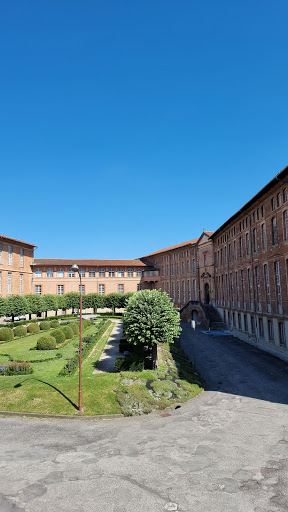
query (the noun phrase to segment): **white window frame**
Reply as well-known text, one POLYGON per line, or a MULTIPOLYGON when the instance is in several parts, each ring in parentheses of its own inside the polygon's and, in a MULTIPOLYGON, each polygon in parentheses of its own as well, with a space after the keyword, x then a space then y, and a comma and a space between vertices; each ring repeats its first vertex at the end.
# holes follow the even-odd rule
POLYGON ((12 265, 12 261, 13 249, 12 245, 8 245, 8 265, 10 266, 12 265))
POLYGON ((35 295, 41 295, 42 293, 42 285, 35 285, 35 295))
POLYGON ((24 264, 24 249, 22 248, 20 248, 20 267, 23 268, 24 264))
POLYGON ((23 293, 23 274, 20 274, 19 279, 19 294, 22 295, 23 293))
POLYGON ((118 277, 120 278, 124 278, 124 269, 118 269, 118 277))
POLYGON ((57 295, 64 295, 64 285, 57 285, 57 295))
POLYGON ((48 268, 46 271, 46 277, 49 278, 53 278, 53 270, 52 268, 48 268))
POLYGON ((105 295, 105 285, 103 284, 99 284, 99 295, 105 295))
POLYGON ((64 270, 63 268, 59 268, 57 271, 57 277, 63 278, 64 276, 64 270))
POLYGON ((118 284, 118 293, 120 294, 124 294, 124 284, 118 284))
POLYGON ((95 278, 96 275, 95 270, 96 269, 89 269, 89 278, 95 278))
POLYGON ((105 278, 105 269, 101 268, 100 270, 99 268, 99 278, 105 278))
POLYGON ((133 277, 133 269, 129 268, 127 273, 127 277, 129 278, 133 277))
POLYGON ((35 277, 38 278, 42 278, 42 270, 41 268, 37 268, 35 271, 35 277))

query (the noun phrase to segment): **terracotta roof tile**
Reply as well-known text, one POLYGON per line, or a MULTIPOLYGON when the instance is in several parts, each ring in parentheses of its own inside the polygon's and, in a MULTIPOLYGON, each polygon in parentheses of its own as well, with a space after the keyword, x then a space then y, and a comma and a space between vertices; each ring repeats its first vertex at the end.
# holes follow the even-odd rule
POLYGON ((123 267, 147 267, 147 264, 143 262, 139 259, 129 260, 119 260, 87 259, 73 259, 34 259, 34 266, 49 266, 49 265, 53 266, 57 265, 58 266, 71 266, 76 263, 79 266, 93 266, 98 267, 105 266, 105 267, 109 266, 114 267, 112 266, 123 267))
POLYGON ((0 234, 0 240, 7 240, 9 242, 14 242, 19 243, 24 245, 34 247, 38 247, 35 245, 30 243, 17 239, 5 236, 0 234))
MULTIPOLYGON (((168 251, 179 248, 184 247, 191 244, 196 244, 199 239, 200 238, 195 238, 195 239, 180 243, 173 246, 168 247, 154 252, 144 256, 145 258, 148 257, 152 256, 168 251)), ((207 233, 208 235, 208 232, 207 233)))

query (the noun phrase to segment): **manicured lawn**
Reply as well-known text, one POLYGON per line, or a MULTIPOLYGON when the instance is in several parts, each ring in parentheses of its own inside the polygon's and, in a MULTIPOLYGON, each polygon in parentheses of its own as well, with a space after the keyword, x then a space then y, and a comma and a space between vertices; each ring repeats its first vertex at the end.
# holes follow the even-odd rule
MULTIPOLYGON (((47 351, 29 350, 35 347, 39 336, 46 334, 42 333, 6 343, 0 346, 0 363, 8 362, 8 357, 2 354, 7 354, 15 360, 24 360, 28 361, 56 357, 56 353, 62 353, 62 358, 37 363, 33 362, 33 375, 0 376, 0 411, 10 411, 73 415, 77 413, 79 372, 72 376, 58 377, 58 373, 75 353, 79 344, 79 335, 58 349, 47 351)), ((91 415, 120 413, 120 408, 116 398, 116 391, 118 387, 120 378, 119 374, 101 374, 93 375, 94 364, 98 360, 113 327, 112 324, 97 343, 96 348, 87 360, 83 360, 82 371, 82 402, 85 409, 84 414, 91 415)), ((95 333, 97 326, 93 325, 83 332, 83 336, 95 333)))

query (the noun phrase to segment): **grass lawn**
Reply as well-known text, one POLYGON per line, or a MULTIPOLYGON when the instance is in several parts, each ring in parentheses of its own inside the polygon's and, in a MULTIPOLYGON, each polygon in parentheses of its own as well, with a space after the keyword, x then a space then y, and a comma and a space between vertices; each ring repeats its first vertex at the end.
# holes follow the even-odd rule
MULTIPOLYGON (((58 349, 46 351, 30 350, 35 347, 39 337, 48 333, 46 332, 9 342, 0 346, 0 363, 8 362, 9 358, 5 354, 16 360, 34 361, 38 359, 48 359, 55 357, 57 353, 61 353, 62 358, 41 362, 32 362, 33 374, 29 375, 0 376, 0 411, 10 411, 73 415, 77 413, 79 372, 72 376, 58 377, 58 373, 75 353, 79 344, 79 335, 58 349), (18 384, 22 385, 15 388, 18 384)), ((116 397, 116 391, 119 385, 120 378, 119 374, 99 374, 93 375, 94 365, 100 356, 114 325, 110 325, 105 333, 97 343, 94 352, 82 363, 82 402, 86 415, 113 414, 121 412, 116 397)), ((94 333, 98 325, 92 325, 83 332, 83 336, 94 333)))

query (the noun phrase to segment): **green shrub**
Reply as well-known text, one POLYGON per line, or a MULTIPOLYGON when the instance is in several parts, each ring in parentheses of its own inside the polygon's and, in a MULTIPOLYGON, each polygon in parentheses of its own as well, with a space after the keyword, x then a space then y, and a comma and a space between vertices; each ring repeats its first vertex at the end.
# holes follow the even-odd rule
POLYGON ((43 336, 37 340, 37 350, 52 350, 56 348, 56 339, 50 335, 46 335, 48 336, 43 336))
POLYGON ((88 326, 92 325, 92 322, 88 319, 83 319, 82 322, 82 330, 87 328, 88 326))
POLYGON ((14 328, 14 336, 17 337, 22 337, 26 336, 27 332, 27 328, 23 326, 18 326, 14 328))
POLYGON ((70 326, 65 326, 60 329, 63 331, 63 332, 65 336, 65 339, 70 339, 74 336, 73 331, 70 326))
POLYGON ((68 326, 72 329, 74 336, 78 334, 79 334, 79 324, 77 323, 72 323, 68 326))
POLYGON ((58 320, 53 320, 50 322, 51 328, 57 328, 60 324, 58 320))
POLYGON ((49 330, 51 326, 50 321, 42 321, 40 324, 40 329, 41 331, 48 330, 49 330))
POLYGON ((0 328, 0 341, 11 341, 13 338, 14 340, 14 334, 13 330, 7 327, 3 327, 5 328, 0 328))
POLYGON ((115 368, 116 372, 126 371, 139 372, 144 370, 144 360, 137 360, 131 357, 126 357, 128 358, 116 358, 115 363, 115 368))
POLYGON ((59 329, 55 329, 51 334, 51 337, 52 335, 54 339, 55 337, 56 343, 57 345, 63 343, 65 340, 66 339, 63 330, 59 329))
POLYGON ((36 323, 32 323, 28 325, 27 329, 28 333, 38 333, 40 332, 40 328, 38 324, 36 323))
POLYGON ((19 362, 13 361, 3 365, 0 368, 0 375, 11 375, 28 374, 33 373, 33 370, 31 366, 30 362, 19 362))

